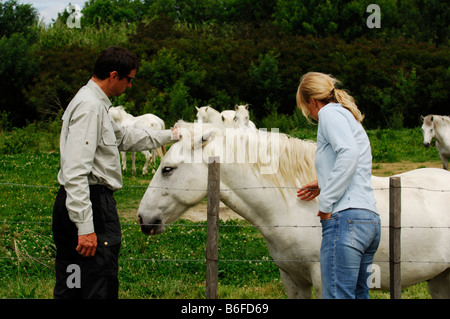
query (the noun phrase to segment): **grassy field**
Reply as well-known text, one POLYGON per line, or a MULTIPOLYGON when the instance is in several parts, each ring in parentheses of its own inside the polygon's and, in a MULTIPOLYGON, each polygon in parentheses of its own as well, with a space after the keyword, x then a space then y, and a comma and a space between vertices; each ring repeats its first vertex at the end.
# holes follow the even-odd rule
MULTIPOLYGON (((53 267, 55 251, 51 234, 51 222, 52 208, 58 185, 56 178, 59 167, 59 153, 33 149, 29 152, 17 152, 20 154, 4 154, 0 160, 0 298, 51 298, 54 281, 53 267)), ((151 177, 124 173, 124 188, 115 194, 122 225, 123 238, 120 259, 120 298, 129 299, 154 298, 205 298, 205 261, 206 223, 181 220, 172 225, 161 235, 148 237, 141 234, 134 215, 151 177)), ((220 227, 219 250, 219 260, 234 260, 219 262, 219 298, 286 298, 277 267, 273 263, 261 235, 252 227, 228 227, 233 226, 249 226, 245 221, 231 220, 221 222, 225 227, 220 227)), ((437 151, 433 148, 426 150, 421 144, 421 133, 417 130, 385 131, 369 131, 374 157, 374 174, 384 176, 420 167, 441 167, 437 151)), ((418 299, 430 298, 425 283, 423 283, 404 290, 403 298, 418 299)), ((371 291, 371 298, 389 298, 389 292, 371 291)), ((142 158, 138 156, 138 168, 143 166, 142 158)))

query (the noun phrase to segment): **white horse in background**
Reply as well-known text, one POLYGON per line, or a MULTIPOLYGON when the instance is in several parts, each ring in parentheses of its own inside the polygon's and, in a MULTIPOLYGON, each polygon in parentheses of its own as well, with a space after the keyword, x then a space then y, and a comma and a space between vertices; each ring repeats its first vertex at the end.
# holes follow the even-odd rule
MULTIPOLYGON (((317 212, 318 208, 317 201, 301 201, 296 196, 297 188, 317 178, 314 163, 316 144, 284 135, 254 130, 230 129, 218 124, 179 123, 177 125, 181 139, 170 147, 141 201, 138 211, 138 218, 143 234, 159 234, 165 230, 165 225, 174 222, 189 208, 203 200, 207 193, 208 160, 210 156, 220 156, 220 197, 222 202, 258 228, 266 242, 271 256, 279 269, 288 298, 311 298, 311 286, 315 289, 317 296, 321 297, 320 250, 322 232, 317 212)), ((401 174, 402 192, 402 217, 401 284, 404 288, 427 280, 432 298, 450 298, 450 251, 448 247, 450 240, 450 172, 441 169, 425 168, 401 174)), ((374 259, 374 267, 370 270, 375 281, 374 288, 389 289, 389 238, 388 234, 389 214, 389 177, 373 177, 372 182, 382 223, 382 233, 380 245, 374 259)))
POLYGON ((439 153, 444 169, 448 171, 448 160, 450 157, 450 116, 430 115, 425 116, 427 117, 421 117, 423 123, 422 128, 424 140, 423 143, 427 149, 430 145, 432 138, 436 138, 436 147, 439 153))
POLYGON ((209 105, 208 106, 204 106, 200 107, 200 108, 196 106, 197 112, 197 119, 199 123, 218 123, 222 122, 222 120, 221 113, 213 108, 209 105))
MULTIPOLYGON (((148 129, 157 130, 165 130, 165 124, 163 120, 157 116, 153 114, 146 114, 136 117, 128 113, 124 110, 123 106, 119 106, 115 107, 110 107, 109 111, 114 121, 122 126, 126 126, 136 128, 148 129)), ((142 151, 142 153, 146 159, 145 163, 143 167, 143 175, 146 175, 148 172, 148 167, 152 159, 154 163, 156 159, 156 155, 163 157, 166 151, 164 146, 150 151, 142 151)), ((123 171, 127 171, 127 159, 126 152, 121 152, 122 160, 122 167, 123 171)), ((135 162, 136 152, 131 152, 132 168, 132 173, 136 175, 136 167, 135 162)))
POLYGON ((210 106, 196 107, 197 111, 197 119, 199 123, 222 123, 226 127, 232 128, 233 127, 247 127, 251 128, 256 129, 255 125, 249 118, 248 104, 246 105, 236 105, 234 110, 225 110, 221 112, 216 110, 210 106))
POLYGON ((236 122, 238 127, 248 127, 254 129, 256 129, 256 125, 250 120, 249 112, 248 108, 250 108, 248 104, 244 105, 236 105, 235 108, 235 117, 234 121, 236 122))
POLYGON ((221 112, 221 121, 225 127, 231 128, 236 127, 237 127, 237 124, 236 119, 237 121, 236 115, 236 111, 234 110, 225 110, 221 112))

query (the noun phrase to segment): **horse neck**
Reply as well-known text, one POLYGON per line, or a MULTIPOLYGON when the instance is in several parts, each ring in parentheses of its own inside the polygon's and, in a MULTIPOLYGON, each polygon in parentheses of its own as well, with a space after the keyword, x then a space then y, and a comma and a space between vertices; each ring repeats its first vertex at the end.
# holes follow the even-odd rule
MULTIPOLYGON (((250 173, 248 168, 245 168, 244 164, 221 164, 221 200, 238 214, 254 225, 298 225, 315 223, 317 208, 317 203, 313 202, 305 202, 299 201, 296 197, 296 189, 289 187, 282 187, 278 186, 270 180, 266 179, 260 175, 250 173)), ((268 237, 273 230, 268 228, 260 230, 263 234, 268 231, 268 237)))
POLYGON ((435 134, 435 138, 442 144, 444 136, 450 134, 450 118, 443 116, 436 116, 434 119, 433 123, 435 134))

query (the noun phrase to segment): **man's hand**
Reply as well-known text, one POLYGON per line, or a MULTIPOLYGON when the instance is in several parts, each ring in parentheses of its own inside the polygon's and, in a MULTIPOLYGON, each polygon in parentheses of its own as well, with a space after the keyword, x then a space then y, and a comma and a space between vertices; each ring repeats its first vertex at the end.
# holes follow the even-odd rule
POLYGON ((83 235, 79 235, 78 238, 78 246, 76 247, 76 251, 82 256, 86 257, 90 257, 94 256, 96 251, 97 245, 97 237, 95 233, 94 231, 94 233, 83 235))

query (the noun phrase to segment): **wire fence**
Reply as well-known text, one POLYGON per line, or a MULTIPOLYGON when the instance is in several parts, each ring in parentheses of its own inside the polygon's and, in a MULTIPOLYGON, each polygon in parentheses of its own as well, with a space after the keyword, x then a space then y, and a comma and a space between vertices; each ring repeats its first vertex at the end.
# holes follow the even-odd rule
MULTIPOLYGON (((321 225, 254 225, 250 224, 246 225, 238 224, 231 225, 219 223, 220 228, 234 227, 237 228, 253 228, 257 229, 261 228, 321 228, 321 225)), ((129 261, 150 262, 205 262, 207 259, 172 259, 164 258, 160 259, 150 258, 122 258, 121 260, 129 261)), ((319 260, 293 260, 253 259, 219 259, 220 262, 288 262, 304 263, 319 262, 319 260)), ((124 185, 122 189, 145 188, 162 189, 175 191, 198 192, 207 192, 207 189, 184 188, 173 188, 148 185, 124 185)), ((230 192, 246 190, 277 189, 292 190, 297 190, 297 187, 283 186, 253 186, 251 187, 225 188, 220 189, 220 192, 230 192)), ((57 190, 60 186, 37 185, 33 185, 18 183, 1 182, 0 186, 20 188, 43 189, 53 189, 57 190)), ((52 225, 51 221, 10 220, 0 220, 0 224, 30 224, 52 225)), ((439 229, 450 230, 450 226, 433 226, 401 225, 401 229, 439 229)), ((199 223, 195 224, 178 224, 157 224, 160 226, 170 227, 207 228, 207 225, 199 223)), ((401 189, 414 189, 426 192, 433 192, 450 193, 450 190, 438 189, 432 189, 421 187, 414 187, 402 186, 401 189)), ((29 256, 0 256, 0 259, 6 259, 29 258, 36 261, 40 260, 53 259, 49 257, 35 257, 29 256)), ((444 261, 402 260, 402 263, 419 263, 450 264, 450 261, 444 261)), ((120 225, 127 227, 139 227, 139 223, 127 223, 125 222, 120 225)), ((374 188, 374 191, 390 191, 388 186, 383 188, 374 188)), ((390 260, 375 260, 374 263, 388 263, 390 260)), ((381 228, 388 229, 389 225, 382 225, 381 228)))
MULTIPOLYGON (((120 258, 121 262, 170 263, 195 263, 206 263, 206 299, 217 299, 218 293, 218 263, 264 263, 268 262, 275 263, 319 263, 320 259, 307 260, 307 258, 301 260, 293 259, 280 259, 274 260, 270 258, 254 259, 235 259, 218 257, 218 245, 219 227, 249 227, 257 229, 270 228, 321 228, 321 225, 230 225, 219 223, 219 200, 221 192, 233 192, 237 191, 269 189, 298 190, 297 187, 258 186, 221 189, 217 181, 221 178, 216 176, 216 181, 211 179, 211 163, 208 173, 208 189, 182 188, 170 188, 157 186, 131 185, 124 185, 123 189, 144 188, 164 189, 174 191, 197 192, 206 192, 208 200, 207 224, 165 224, 164 227, 206 227, 207 231, 205 258, 138 258, 134 257, 120 258), (212 206, 217 206, 210 209, 210 198, 214 198, 212 206), (211 191, 210 185, 215 183, 215 190, 211 191)), ((375 188, 374 191, 389 191, 390 200, 389 211, 389 226, 385 225, 381 227, 389 230, 389 255, 387 260, 374 260, 373 264, 389 263, 391 299, 401 299, 401 271, 400 264, 437 264, 450 265, 450 261, 432 260, 401 260, 400 230, 417 229, 450 230, 450 226, 444 225, 435 226, 401 225, 401 189, 415 189, 424 192, 431 192, 450 193, 450 190, 402 186, 399 178, 391 178, 389 187, 381 188, 375 188), (391 197, 395 197, 392 201, 391 197)), ((55 257, 42 257, 30 255, 26 250, 19 247, 21 243, 14 239, 14 251, 16 256, 0 256, 0 259, 23 260, 29 263, 35 263, 54 272, 54 268, 50 266, 55 257)), ((0 183, 0 186, 19 188, 46 189, 55 189, 59 186, 31 185, 16 183, 0 183)), ((51 225, 51 221, 3 220, 0 224, 51 225)), ((122 223, 121 225, 127 227, 138 227, 139 223, 122 223)), ((220 175, 218 167, 216 174, 220 175)))

